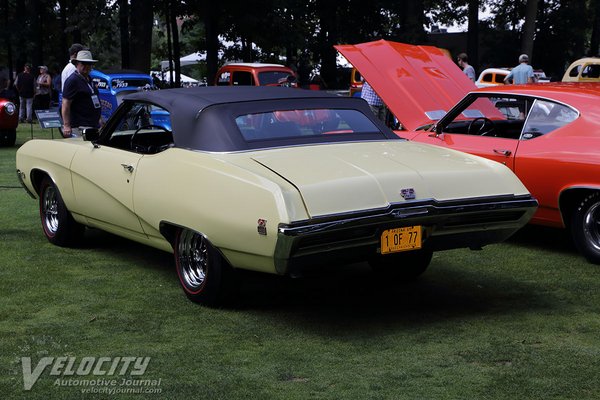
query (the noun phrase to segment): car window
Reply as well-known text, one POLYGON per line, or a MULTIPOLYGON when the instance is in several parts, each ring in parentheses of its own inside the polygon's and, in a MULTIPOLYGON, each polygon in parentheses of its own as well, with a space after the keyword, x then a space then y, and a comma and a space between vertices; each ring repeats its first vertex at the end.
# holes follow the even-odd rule
POLYGON ((584 78, 600 78, 600 65, 598 64, 586 64, 583 69, 581 73, 581 77, 584 78))
POLYGON ((225 71, 220 74, 217 81, 217 85, 223 86, 224 85, 229 85, 231 75, 229 71, 225 71))
POLYGON ((471 103, 467 103, 462 111, 449 123, 444 127, 443 131, 447 133, 460 134, 488 137, 497 137, 517 140, 520 138, 526 115, 533 102, 531 99, 519 96, 507 96, 499 97, 492 95, 474 96, 471 103))
POLYGON ((569 77, 577 77, 579 76, 579 72, 581 68, 581 65, 578 65, 574 67, 569 71, 569 77))
POLYGON ((251 72, 243 71, 234 71, 232 74, 232 81, 233 85, 240 86, 253 86, 254 84, 254 80, 252 75, 251 72))
POLYGON ((111 126, 114 127, 107 139, 105 144, 112 147, 144 154, 154 154, 165 150, 173 145, 173 137, 171 132, 169 115, 168 111, 158 106, 146 103, 132 103, 111 126))
POLYGON ((296 137, 313 137, 325 135, 362 134, 381 134, 383 140, 383 134, 373 122, 358 110, 342 109, 297 109, 295 110, 285 110, 254 114, 247 114, 239 116, 235 119, 235 123, 246 141, 269 140, 296 137))
POLYGON ((111 83, 112 89, 118 89, 131 88, 136 89, 140 88, 149 87, 153 85, 150 79, 138 78, 112 78, 111 83))
POLYGON ((486 73, 482 78, 482 82, 489 82, 487 83, 493 82, 493 74, 489 73, 486 73))
POLYGON ((107 80, 103 78, 95 77, 97 78, 93 78, 93 80, 97 85, 98 89, 102 89, 105 90, 109 89, 109 85, 108 80, 107 80))
POLYGON ((556 103, 550 101, 538 99, 534 103, 529 113, 523 130, 522 139, 525 140, 531 139, 551 132, 573 121, 578 117, 579 113, 575 110, 565 105, 556 103))
POLYGON ((258 74, 259 83, 261 86, 272 85, 280 85, 285 84, 292 75, 287 72, 281 71, 263 71, 258 74))

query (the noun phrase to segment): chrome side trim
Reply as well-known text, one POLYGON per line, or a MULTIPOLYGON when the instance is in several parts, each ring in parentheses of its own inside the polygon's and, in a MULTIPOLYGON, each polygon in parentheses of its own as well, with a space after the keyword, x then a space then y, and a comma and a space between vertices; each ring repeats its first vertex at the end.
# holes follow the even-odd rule
POLYGON ((36 199, 36 196, 29 190, 24 181, 26 178, 26 174, 18 169, 17 168, 16 172, 19 182, 26 192, 32 199, 36 199))

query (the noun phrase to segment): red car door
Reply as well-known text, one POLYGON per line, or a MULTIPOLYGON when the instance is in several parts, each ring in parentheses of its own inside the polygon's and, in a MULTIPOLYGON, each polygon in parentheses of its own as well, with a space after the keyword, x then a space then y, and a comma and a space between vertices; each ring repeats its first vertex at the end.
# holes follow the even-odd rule
MULTIPOLYGON (((514 171, 515 157, 520 140, 515 139, 481 136, 462 134, 446 133, 436 136, 434 132, 422 131, 411 137, 416 141, 450 148, 487 158, 501 163, 507 166, 514 171)), ((404 132, 398 132, 400 136, 405 137, 404 132)))

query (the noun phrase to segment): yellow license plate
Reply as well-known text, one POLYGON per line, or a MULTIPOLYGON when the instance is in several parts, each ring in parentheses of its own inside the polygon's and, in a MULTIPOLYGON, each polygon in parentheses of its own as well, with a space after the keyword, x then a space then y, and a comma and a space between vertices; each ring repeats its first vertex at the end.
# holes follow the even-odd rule
POLYGON ((416 250, 422 248, 422 231, 421 226, 409 226, 406 227, 391 229, 383 231, 381 235, 381 254, 385 254, 404 251, 416 250))

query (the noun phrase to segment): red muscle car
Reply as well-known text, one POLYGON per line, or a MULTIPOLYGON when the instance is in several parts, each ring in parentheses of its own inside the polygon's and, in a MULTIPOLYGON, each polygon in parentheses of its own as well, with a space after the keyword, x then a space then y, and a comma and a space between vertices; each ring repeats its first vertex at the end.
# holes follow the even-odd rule
POLYGON ((14 146, 16 139, 16 129, 18 125, 18 113, 17 108, 14 103, 6 99, 0 98, 0 146, 14 146))
POLYGON ((510 167, 540 203, 531 223, 569 229, 577 248, 591 262, 600 264, 600 83, 551 83, 524 85, 509 85, 478 89, 438 48, 427 46, 415 46, 381 40, 376 42, 336 47, 360 72, 382 98, 401 124, 400 136, 416 141, 428 143, 463 151, 498 161, 510 167))

